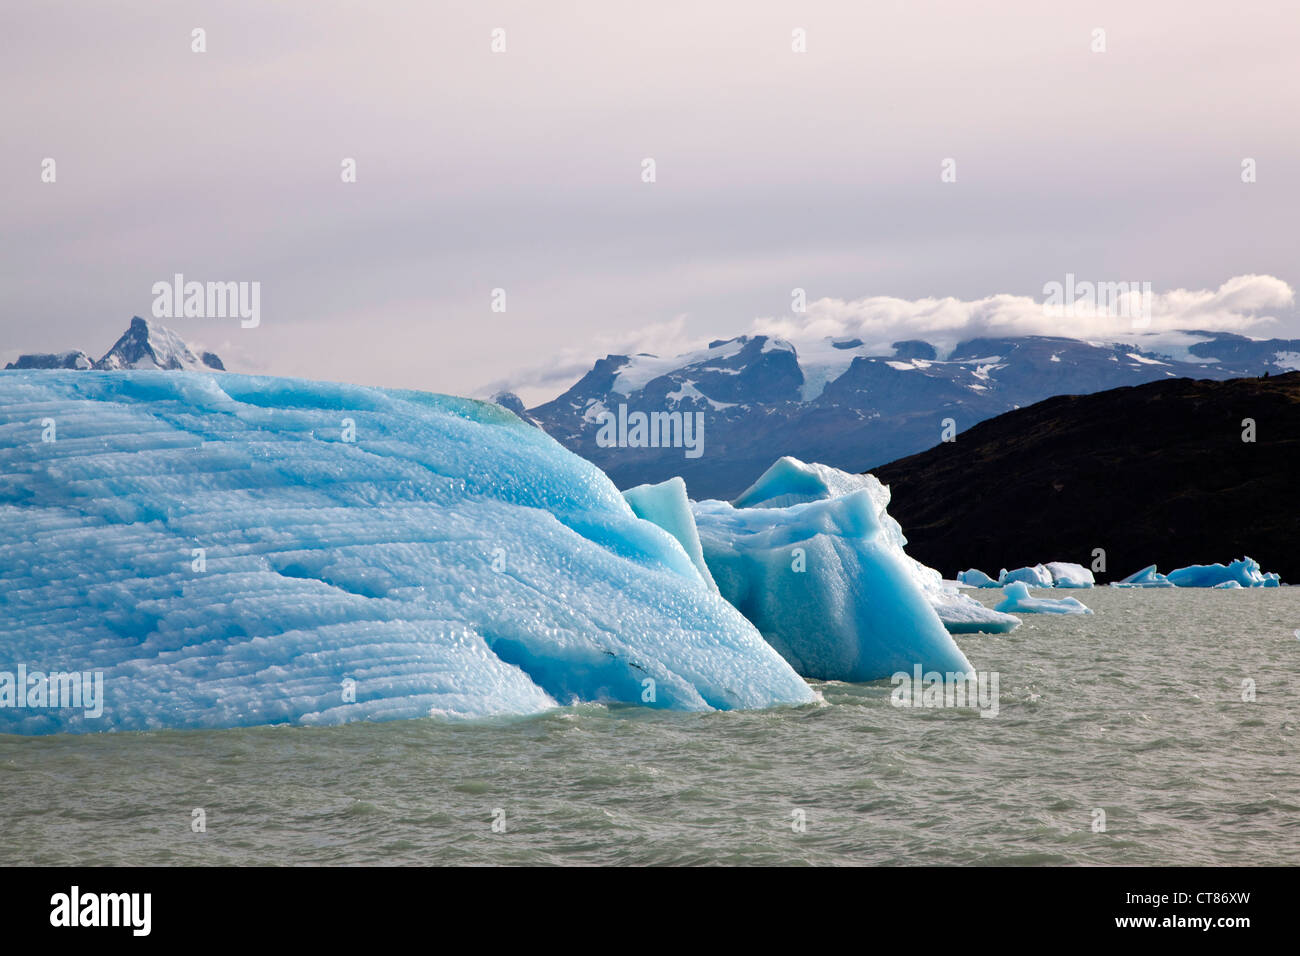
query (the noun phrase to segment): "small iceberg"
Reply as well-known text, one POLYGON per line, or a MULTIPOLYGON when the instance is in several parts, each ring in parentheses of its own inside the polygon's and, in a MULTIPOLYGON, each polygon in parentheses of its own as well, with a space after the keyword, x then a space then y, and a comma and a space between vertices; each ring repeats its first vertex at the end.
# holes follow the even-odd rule
POLYGON ((1012 583, 1021 582, 1031 587, 1040 588, 1053 588, 1053 577, 1047 567, 1041 564, 1031 567, 1024 567, 1009 572, 1005 569, 1001 570, 998 581, 1000 586, 1004 587, 1012 583))
POLYGON ((985 633, 999 634, 1012 632, 1021 622, 1015 616, 989 608, 975 599, 959 593, 952 595, 930 595, 931 604, 946 629, 952 634, 985 633))
POLYGON ((1228 582, 1235 582, 1242 587, 1277 587, 1280 583, 1280 577, 1275 573, 1263 573, 1258 562, 1247 556, 1228 564, 1193 565, 1177 569, 1169 573, 1168 580, 1178 587, 1212 588, 1228 582))
POLYGON ((1081 565, 1074 563, 1053 561, 1047 563, 1046 567, 1050 574, 1053 582, 1053 586, 1057 588, 1092 588, 1095 584, 1095 578, 1091 571, 1081 565))
POLYGON ((974 588, 995 588, 999 587, 998 581, 990 577, 979 569, 971 568, 958 574, 957 581, 966 586, 974 588))
POLYGON ((1175 586, 1169 578, 1157 571, 1157 566, 1153 564, 1142 569, 1126 577, 1120 581, 1111 583, 1111 587, 1130 588, 1169 588, 1175 586))
POLYGON ((1092 614, 1092 610, 1073 598, 1050 599, 1031 597, 1026 583, 1017 581, 1004 586, 1004 600, 996 606, 996 610, 1009 613, 1092 614))

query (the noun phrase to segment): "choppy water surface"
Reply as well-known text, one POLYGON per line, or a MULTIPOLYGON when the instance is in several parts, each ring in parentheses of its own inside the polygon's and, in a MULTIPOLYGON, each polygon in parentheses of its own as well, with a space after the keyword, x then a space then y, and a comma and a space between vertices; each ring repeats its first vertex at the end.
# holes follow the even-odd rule
POLYGON ((976 668, 1000 673, 1000 714, 982 719, 975 710, 905 709, 890 705, 891 684, 819 684, 823 706, 744 713, 682 714, 588 706, 527 718, 468 724, 423 720, 317 729, 290 728, 0 739, 0 864, 423 864, 644 863, 671 864, 1285 864, 1300 858, 1300 679, 1300 588, 1241 591, 1126 591, 1104 588, 1075 593, 1097 612, 1093 617, 1027 616, 1014 635, 957 638, 976 668), (191 832, 192 809, 206 811, 207 833, 191 832), (1106 833, 1092 832, 1096 808, 1106 812, 1106 833), (1243 680, 1254 680, 1256 701, 1243 703, 1243 680), (504 810, 505 833, 491 829, 497 809, 504 810), (795 832, 796 811, 802 811, 807 830, 795 832))

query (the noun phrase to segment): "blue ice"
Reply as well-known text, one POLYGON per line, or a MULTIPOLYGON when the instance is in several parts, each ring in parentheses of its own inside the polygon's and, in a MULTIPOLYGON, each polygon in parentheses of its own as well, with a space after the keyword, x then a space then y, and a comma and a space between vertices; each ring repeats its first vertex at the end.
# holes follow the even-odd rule
POLYGON ((686 549, 656 525, 641 520, 602 472, 496 405, 430 394, 278 378, 156 372, 7 371, 0 374, 0 630, 5 653, 0 670, 101 672, 105 683, 102 716, 71 708, 23 706, 0 673, 0 733, 327 723, 440 715, 455 717, 528 714, 581 700, 694 710, 809 703, 812 691, 737 610, 708 588, 686 549))
POLYGON ((1169 581, 1179 587, 1194 587, 1207 588, 1233 581, 1243 587, 1258 587, 1277 586, 1281 581, 1275 572, 1263 573, 1257 561, 1247 556, 1233 561, 1229 564, 1193 565, 1171 571, 1167 576, 1169 581))
POLYGON ((1035 598, 1030 595, 1028 585, 1023 582, 1013 582, 1003 587, 1004 600, 996 606, 997 610, 1009 613, 1093 614, 1092 610, 1074 598, 1049 599, 1045 598, 1035 598))
POLYGON ((693 507, 705 559, 723 595, 746 615, 798 672, 808 677, 847 681, 871 681, 920 664, 925 670, 968 672, 971 666, 944 627, 916 575, 916 571, 893 537, 898 526, 883 511, 877 482, 873 479, 834 497, 778 506, 771 502, 787 500, 779 487, 759 505, 738 508, 723 501, 697 501, 693 507))

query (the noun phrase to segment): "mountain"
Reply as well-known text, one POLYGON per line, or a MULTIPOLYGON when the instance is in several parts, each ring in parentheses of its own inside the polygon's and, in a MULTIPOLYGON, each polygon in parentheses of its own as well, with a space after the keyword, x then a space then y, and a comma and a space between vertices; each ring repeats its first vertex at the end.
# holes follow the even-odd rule
POLYGON ((224 365, 218 355, 205 351, 196 353, 180 336, 169 329, 134 316, 127 330, 101 359, 92 363, 87 353, 79 351, 27 354, 6 365, 5 369, 81 369, 85 370, 148 369, 201 371, 224 371, 224 365))
POLYGON ((1288 583, 1300 583, 1300 506, 1300 371, 1276 376, 1222 381, 1178 379, 1104 391, 1096 394, 1059 396, 992 418, 927 451, 871 470, 892 492, 890 511, 906 531, 909 555, 949 576, 973 565, 989 573, 1055 559, 1092 565, 1094 548, 1104 548, 1107 567, 1098 580, 1117 580, 1154 562, 1165 571, 1195 563, 1227 562, 1247 554, 1288 583), (1244 419, 1254 420, 1255 442, 1243 441, 1244 419))
POLYGON ((1192 331, 1173 333, 1136 333, 1128 343, 1099 343, 1061 337, 1034 336, 969 339, 942 356, 934 345, 917 339, 895 342, 889 355, 875 354, 859 340, 827 341, 798 351, 790 342, 760 335, 713 341, 706 349, 667 359, 648 354, 606 356, 558 398, 529 410, 532 417, 562 444, 599 465, 621 488, 682 475, 693 498, 733 498, 782 454, 859 472, 936 445, 948 418, 958 433, 990 417, 1063 393, 1084 394, 1157 380, 1183 377, 1225 379, 1300 369, 1300 340, 1257 340, 1226 333, 1192 331), (620 447, 600 440, 602 423, 620 414, 620 405, 626 413, 701 415, 704 439, 697 455, 673 441, 670 447, 634 447, 637 437, 629 431, 620 447))
POLYGON ((166 328, 152 324, 139 317, 133 317, 129 327, 109 351, 94 366, 100 370, 130 369, 197 370, 204 371, 215 370, 224 371, 224 365, 218 357, 210 352, 195 353, 178 335, 166 328))
POLYGON ((87 353, 77 350, 73 350, 60 353, 41 353, 21 355, 17 361, 6 365, 5 369, 79 369, 84 370, 92 368, 94 364, 87 353))
POLYGON ((514 392, 502 391, 492 396, 490 401, 503 407, 517 415, 525 423, 541 428, 540 424, 526 409, 521 399, 514 392))

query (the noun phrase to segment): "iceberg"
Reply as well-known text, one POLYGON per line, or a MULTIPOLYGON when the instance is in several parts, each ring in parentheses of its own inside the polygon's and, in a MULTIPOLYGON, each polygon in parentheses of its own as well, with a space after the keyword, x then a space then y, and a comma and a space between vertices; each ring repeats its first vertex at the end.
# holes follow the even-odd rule
MULTIPOLYGON (((838 498, 865 489, 882 509, 889 503, 889 490, 874 475, 847 473, 833 467, 817 463, 806 463, 790 456, 783 456, 767 469, 751 486, 731 502, 735 508, 784 508, 793 505, 838 498)), ((901 537, 901 529, 891 517, 884 525, 891 536, 901 537)))
POLYGON ((1169 581, 1179 587, 1189 587, 1210 588, 1233 580, 1242 587, 1253 587, 1276 586, 1281 582, 1277 573, 1262 573, 1259 563, 1247 556, 1228 564, 1193 565, 1171 571, 1167 576, 1169 581))
POLYGON ((1025 567, 1009 572, 1005 569, 1001 570, 998 581, 999 585, 1004 587, 1008 584, 1022 582, 1032 587, 1041 588, 1051 588, 1054 584, 1052 575, 1046 566, 1039 564, 1033 567, 1025 567))
POLYGON ((972 588, 996 588, 999 586, 997 581, 991 578, 986 574, 978 569, 972 568, 965 571, 960 572, 957 579, 960 583, 972 588))
POLYGON ((573 702, 593 701, 698 711, 810 703, 816 695, 746 619, 709 587, 679 540, 640 517, 602 472, 498 405, 424 393, 278 378, 151 371, 4 371, 0 376, 0 637, 0 732, 17 733, 335 723, 441 715, 456 718, 530 714, 573 702), (51 706, 49 696, 28 691, 35 673, 53 690, 55 674, 100 675, 103 708, 51 706))
POLYGON ((1092 610, 1074 598, 1049 599, 1043 598, 1034 598, 1030 595, 1028 586, 1023 582, 1012 582, 1003 588, 1004 600, 997 605, 996 609, 1003 612, 1026 613, 1079 614, 1093 614, 1092 610))
POLYGON ((781 507, 737 508, 725 501, 696 501, 693 509, 705 559, 723 596, 738 608, 799 673, 810 678, 858 682, 881 679, 919 664, 925 670, 966 673, 973 669, 936 614, 906 558, 894 545, 868 487, 841 496, 781 507))
POLYGON ((821 463, 806 463, 788 455, 777 460, 744 492, 730 503, 737 508, 777 509, 818 501, 831 500, 865 490, 875 507, 885 542, 905 564, 917 585, 921 588, 949 633, 1007 633, 1021 623, 1013 616, 1000 613, 961 593, 955 585, 945 583, 940 573, 908 556, 904 551, 907 541, 899 524, 888 512, 891 491, 873 475, 847 473, 821 463))
POLYGON ((668 532, 681 547, 699 574, 703 584, 716 593, 718 589, 704 559, 701 545, 684 480, 678 476, 657 484, 645 484, 624 491, 623 495, 638 518, 649 521, 668 532))
POLYGON ((931 604, 946 629, 952 634, 983 633, 1009 633, 1022 623, 1015 616, 995 610, 968 596, 957 593, 950 594, 928 594, 931 604))
POLYGON ((1051 576, 1053 586, 1059 588, 1092 588, 1095 584, 1095 578, 1091 571, 1079 564, 1064 562, 1047 562, 1046 567, 1051 576))
POLYGON ((1163 588, 1174 587, 1174 584, 1164 575, 1157 572, 1157 566, 1153 564, 1142 569, 1126 577, 1120 581, 1111 583, 1111 587, 1163 588))

